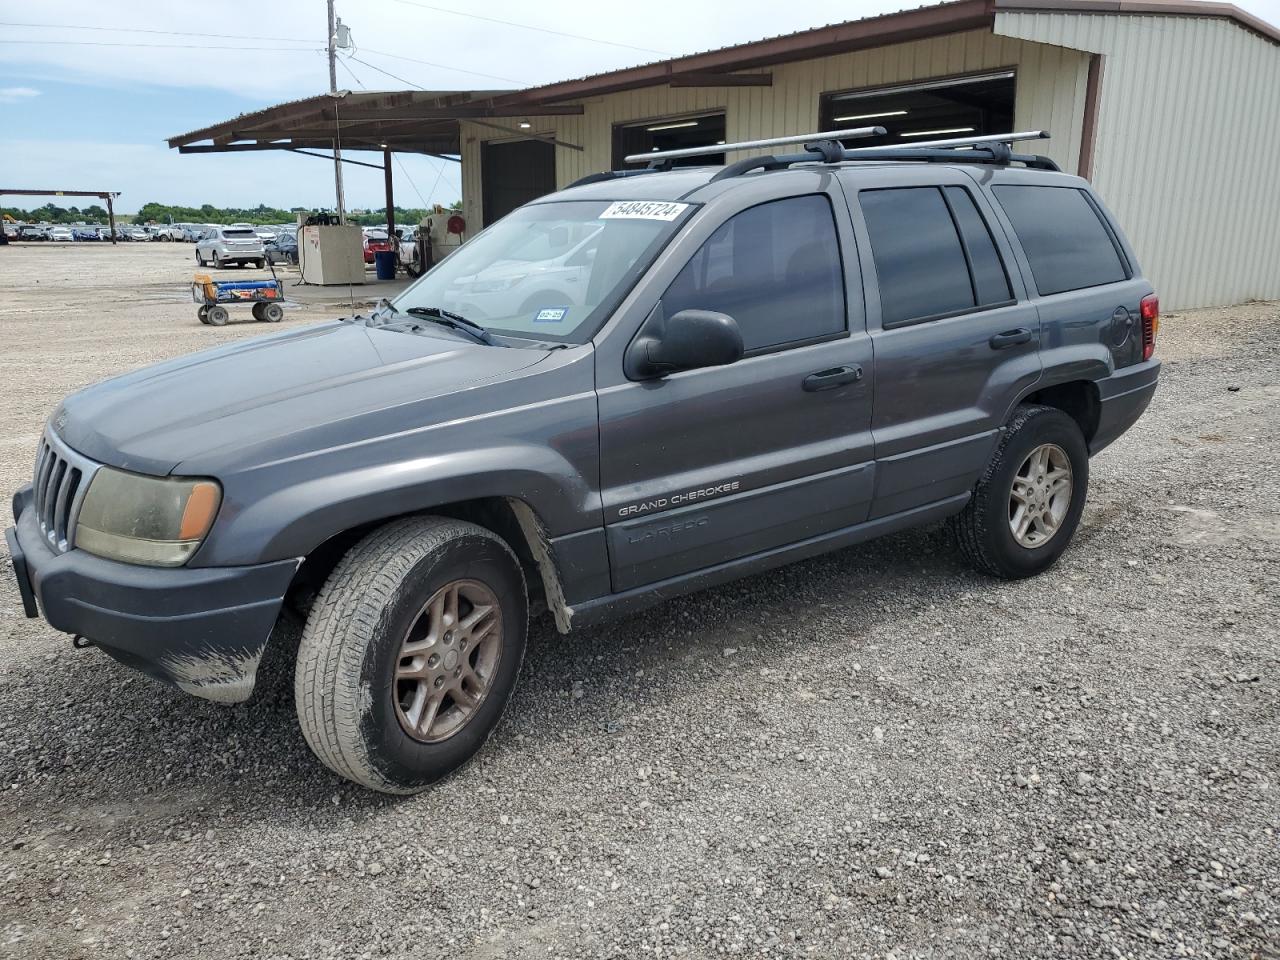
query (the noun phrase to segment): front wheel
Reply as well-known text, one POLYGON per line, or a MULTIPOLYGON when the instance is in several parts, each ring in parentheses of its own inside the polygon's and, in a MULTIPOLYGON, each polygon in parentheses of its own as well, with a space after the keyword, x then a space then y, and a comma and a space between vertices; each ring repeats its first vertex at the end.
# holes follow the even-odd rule
POLYGON ((303 735, 316 756, 337 774, 372 789, 397 795, 418 792, 462 765, 478 751, 495 727, 515 684, 525 649, 528 613, 525 585, 518 561, 504 540, 474 524, 438 516, 394 521, 370 533, 340 561, 315 600, 300 642, 295 674, 295 701, 303 735))
POLYGON ((228 311, 222 306, 215 305, 208 308, 206 315, 206 320, 209 325, 218 326, 223 326, 227 323, 229 318, 228 311))
POLYGON ((979 570, 1009 580, 1036 575, 1051 566, 1069 545, 1083 511, 1088 484, 1089 462, 1087 446, 1079 426, 1070 416, 1055 408, 1031 405, 1019 407, 1008 424, 996 451, 964 510, 951 521, 962 554, 979 570))

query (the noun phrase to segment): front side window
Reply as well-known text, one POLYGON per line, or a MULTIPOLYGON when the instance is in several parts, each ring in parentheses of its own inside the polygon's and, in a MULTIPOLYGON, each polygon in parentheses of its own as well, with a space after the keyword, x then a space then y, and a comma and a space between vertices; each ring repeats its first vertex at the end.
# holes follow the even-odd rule
POLYGON ((1007 275, 987 227, 968 192, 962 188, 931 186, 860 191, 859 202, 870 238, 880 294, 883 327, 957 314, 979 308, 1009 302, 1012 298, 1007 275))
POLYGON ((712 310, 732 316, 740 328, 746 351, 761 350, 791 343, 810 341, 843 332, 846 328, 843 270, 832 209, 825 195, 810 195, 769 202, 741 212, 722 224, 686 265, 662 297, 663 311, 669 317, 684 309, 712 310))
POLYGON ((1115 242, 1085 192, 1077 188, 1023 185, 997 185, 993 191, 1012 224, 1029 262, 1037 289, 1042 296, 1122 281, 1128 278, 1128 272, 1115 242))
POLYGON ((449 311, 486 328, 491 333, 545 341, 586 342, 633 283, 685 221, 694 207, 685 203, 608 201, 568 201, 534 204, 519 208, 464 244, 392 301, 394 312, 405 313, 416 307, 449 311))

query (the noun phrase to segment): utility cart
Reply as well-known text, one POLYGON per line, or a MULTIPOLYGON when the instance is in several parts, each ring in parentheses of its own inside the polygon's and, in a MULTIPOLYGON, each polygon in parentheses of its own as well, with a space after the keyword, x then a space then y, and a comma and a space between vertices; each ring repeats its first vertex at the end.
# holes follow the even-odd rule
POLYGON ((192 299, 199 304, 198 317, 202 323, 217 326, 226 325, 229 315, 225 305, 238 304, 252 304, 252 316, 259 321, 277 323, 284 317, 281 302, 284 298, 283 286, 278 279, 271 279, 236 281, 216 281, 206 274, 196 274, 192 284, 192 299))

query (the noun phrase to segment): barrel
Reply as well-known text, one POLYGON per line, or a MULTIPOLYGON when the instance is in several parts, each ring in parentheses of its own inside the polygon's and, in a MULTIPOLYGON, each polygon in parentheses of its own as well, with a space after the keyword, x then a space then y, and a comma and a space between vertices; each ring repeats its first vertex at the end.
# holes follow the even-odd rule
POLYGON ((376 276, 378 280, 394 280, 396 271, 396 253, 392 251, 377 251, 374 255, 376 276))

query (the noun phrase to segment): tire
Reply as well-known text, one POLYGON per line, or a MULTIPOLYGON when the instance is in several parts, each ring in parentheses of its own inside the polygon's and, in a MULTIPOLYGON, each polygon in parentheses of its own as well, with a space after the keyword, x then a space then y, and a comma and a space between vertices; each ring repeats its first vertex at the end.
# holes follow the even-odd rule
POLYGON ((202 257, 198 249, 195 253, 195 260, 198 266, 202 267, 206 266, 206 261, 202 257))
POLYGON ((1016 409, 996 450, 965 509, 950 522, 962 554, 978 570, 1007 580, 1031 577, 1050 567, 1067 548, 1080 520, 1086 498, 1089 468, 1088 448, 1079 426, 1070 416, 1054 408, 1026 404, 1016 409), (1026 517, 1015 510, 1014 479, 1019 479, 1019 491, 1030 489, 1045 509, 1030 510, 1031 517, 1054 517, 1052 531, 1028 529, 1020 543, 1012 524, 1026 517), (1025 480, 1023 474, 1036 472, 1029 458, 1037 451, 1044 451, 1050 471, 1037 494, 1036 482, 1025 480), (1061 489, 1061 471, 1068 467, 1066 492, 1061 489), (1056 484, 1059 493, 1051 494, 1056 484))
POLYGON ((279 323, 283 318, 284 312, 282 306, 277 303, 268 303, 264 305, 261 319, 271 323, 279 323))
POLYGON ((251 313, 255 320, 260 321, 264 321, 263 310, 265 304, 261 302, 255 302, 251 308, 251 313))
POLYGON ((202 306, 198 308, 198 318, 202 324, 209 324, 208 315, 208 306, 202 306))
MULTIPOLYGON (((384 793, 405 794, 417 793, 466 763, 480 749, 494 729, 516 682, 525 648, 528 612, 525 584, 518 561, 508 546, 492 532, 471 523, 438 517, 396 520, 370 533, 344 556, 316 597, 302 635, 295 670, 295 702, 301 728, 308 745, 325 766, 346 779, 384 793), (479 639, 464 655, 468 663, 486 642, 497 644, 497 659, 489 664, 488 685, 469 715, 450 733, 446 721, 459 719, 461 707, 452 699, 453 680, 442 687, 444 703, 431 712, 426 731, 445 730, 433 743, 408 733, 405 700, 413 700, 412 691, 394 677, 398 665, 409 660, 400 649, 411 628, 436 614, 435 597, 462 583, 468 591, 487 591, 494 611, 480 623, 490 623, 489 640, 479 639)), ((445 632, 426 651, 440 651, 451 632, 445 632)), ((457 611, 463 623, 474 609, 457 602, 457 611)), ((437 669, 456 669, 446 658, 437 669)), ((431 661, 419 650, 425 670, 431 661)), ((424 682, 428 690, 438 687, 436 681, 424 682)))
POLYGON ((256 268, 260 270, 265 268, 266 264, 266 259, 259 259, 254 261, 256 268))
POLYGON ((222 269, 224 265, 219 254, 215 251, 212 257, 212 266, 217 269, 222 269))
POLYGON ((228 320, 228 312, 224 307, 216 305, 208 308, 206 315, 207 323, 214 326, 224 326, 228 320))

